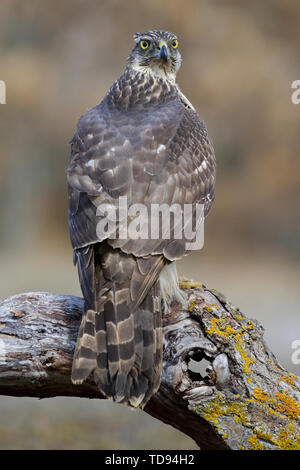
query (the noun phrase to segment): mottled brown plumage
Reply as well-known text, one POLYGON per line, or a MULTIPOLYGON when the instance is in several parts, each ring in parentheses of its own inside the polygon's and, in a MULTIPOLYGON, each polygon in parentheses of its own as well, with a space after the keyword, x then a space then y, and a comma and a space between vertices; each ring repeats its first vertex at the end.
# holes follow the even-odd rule
MULTIPOLYGON (((69 196, 69 222, 71 239, 85 303, 85 308, 74 357, 72 379, 74 383, 81 383, 92 373, 101 391, 108 397, 133 407, 143 407, 159 386, 162 363, 161 298, 159 277, 163 267, 187 254, 185 235, 180 239, 174 239, 174 223, 169 238, 148 239, 115 238, 109 233, 102 236, 95 228, 104 215, 97 209, 104 203, 117 208, 120 196, 127 196, 127 204, 142 203, 149 208, 152 203, 181 205, 203 203, 207 214, 214 198, 215 176, 215 159, 212 145, 203 122, 173 80, 174 73, 179 67, 181 59, 178 51, 171 51, 170 42, 176 37, 168 32, 152 31, 135 35, 136 44, 128 59, 126 70, 114 83, 101 103, 85 113, 79 121, 76 133, 71 141, 71 155, 67 172, 69 196), (147 56, 142 53, 139 42, 146 39, 151 45, 147 56), (161 51, 165 43, 164 57, 161 51), (164 59, 159 67, 160 56, 164 59)), ((118 228, 122 228, 124 221, 118 213, 118 228)))

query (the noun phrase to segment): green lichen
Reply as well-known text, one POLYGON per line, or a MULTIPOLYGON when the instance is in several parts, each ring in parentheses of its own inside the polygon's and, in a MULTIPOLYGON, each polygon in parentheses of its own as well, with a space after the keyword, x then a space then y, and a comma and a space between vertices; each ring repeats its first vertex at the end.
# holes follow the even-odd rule
POLYGON ((300 407, 299 403, 294 400, 285 390, 283 393, 278 393, 276 394, 276 398, 277 402, 275 403, 275 407, 278 412, 283 414, 292 419, 297 420, 298 420, 300 413, 300 407))

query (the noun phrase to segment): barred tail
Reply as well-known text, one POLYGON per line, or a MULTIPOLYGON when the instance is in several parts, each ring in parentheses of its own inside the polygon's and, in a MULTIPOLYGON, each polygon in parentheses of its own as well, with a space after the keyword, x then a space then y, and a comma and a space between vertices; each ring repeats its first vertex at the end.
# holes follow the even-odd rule
POLYGON ((101 392, 115 401, 134 407, 143 407, 150 398, 159 388, 162 363, 161 303, 159 281, 156 281, 140 305, 133 312, 128 301, 130 297, 129 286, 114 282, 106 283, 104 288, 100 292, 100 297, 97 303, 97 312, 90 309, 83 316, 74 356, 72 374, 72 381, 77 384, 82 382, 93 372, 95 381, 101 392))

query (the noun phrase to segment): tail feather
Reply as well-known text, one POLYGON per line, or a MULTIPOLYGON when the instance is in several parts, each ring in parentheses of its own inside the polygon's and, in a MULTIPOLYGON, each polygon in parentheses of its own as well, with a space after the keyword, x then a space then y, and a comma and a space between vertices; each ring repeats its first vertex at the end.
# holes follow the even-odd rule
POLYGON ((93 370, 95 366, 95 363, 97 356, 95 344, 95 321, 94 323, 95 312, 88 310, 82 317, 81 325, 79 331, 77 341, 77 345, 75 351, 73 360, 72 375, 72 380, 74 384, 79 384, 86 380, 93 370), (80 348, 77 346, 80 345, 80 348))
POLYGON ((142 373, 148 380, 148 386, 141 406, 144 406, 153 394, 158 390, 160 383, 162 364, 162 325, 160 288, 159 281, 154 284, 154 285, 146 297, 141 307, 143 307, 147 317, 144 319, 143 326, 143 340, 144 350, 142 368, 142 373))
MULTIPOLYGON (((108 265, 103 263, 103 269, 98 271, 100 282, 95 287, 96 293, 95 308, 88 310, 83 316, 74 357, 72 373, 72 382, 81 384, 92 373, 99 389, 109 398, 132 407, 143 407, 150 398, 158 389, 160 382, 162 355, 161 306, 159 281, 156 280, 140 304, 136 306, 132 300, 130 281, 133 277, 130 271, 130 265, 126 275, 118 272, 114 279, 115 273, 110 265, 109 279, 107 275, 108 265)), ((114 265, 119 265, 114 258, 114 265)))

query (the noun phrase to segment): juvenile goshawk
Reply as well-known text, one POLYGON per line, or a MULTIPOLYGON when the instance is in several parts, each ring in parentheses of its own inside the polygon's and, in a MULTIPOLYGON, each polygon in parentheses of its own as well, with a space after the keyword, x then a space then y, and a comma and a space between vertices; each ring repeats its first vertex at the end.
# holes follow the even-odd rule
POLYGON ((153 30, 134 34, 135 45, 128 57, 125 71, 112 85, 101 103, 87 111, 79 120, 76 132, 71 141, 71 153, 67 172, 69 200, 69 223, 71 239, 85 303, 85 307, 73 360, 72 381, 76 384, 82 383, 92 372, 95 381, 101 392, 109 398, 132 407, 143 407, 159 387, 162 367, 162 312, 173 300, 182 301, 183 297, 178 285, 175 261, 188 253, 185 236, 180 237, 174 235, 176 222, 173 220, 169 236, 136 238, 129 235, 117 237, 125 223, 134 219, 132 215, 122 216, 119 203, 121 197, 127 205, 142 204, 148 208, 154 204, 176 204, 181 208, 186 204, 202 204, 206 216, 214 199, 215 179, 215 159, 213 147, 204 124, 191 104, 179 89, 175 81, 181 62, 177 37, 170 32, 153 30), (106 214, 102 207, 116 208, 116 232, 98 230, 106 214))

